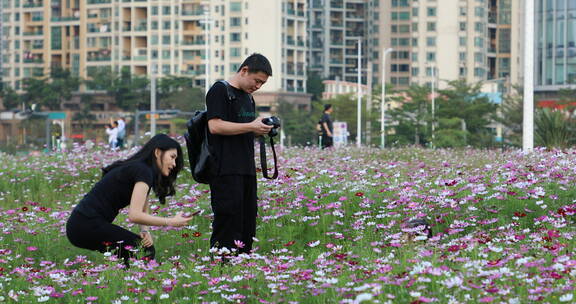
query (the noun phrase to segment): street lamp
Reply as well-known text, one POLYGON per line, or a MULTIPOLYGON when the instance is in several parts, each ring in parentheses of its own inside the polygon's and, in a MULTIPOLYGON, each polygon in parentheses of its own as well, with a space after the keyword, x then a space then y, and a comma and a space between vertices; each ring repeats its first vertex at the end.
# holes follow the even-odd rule
POLYGON ((385 89, 386 73, 386 58, 387 54, 393 51, 393 48, 388 48, 383 51, 382 58, 382 67, 381 84, 382 88, 381 95, 381 149, 385 148, 385 114, 386 108, 385 97, 385 93, 386 87, 385 89))
POLYGON ((357 147, 361 147, 361 53, 362 39, 358 39, 358 52, 357 75, 357 137, 356 139, 357 147))
POLYGON ((524 32, 524 88, 523 93, 524 97, 523 106, 523 151, 528 152, 533 150, 534 142, 534 98, 533 94, 534 78, 533 70, 534 60, 534 1, 525 1, 524 32))

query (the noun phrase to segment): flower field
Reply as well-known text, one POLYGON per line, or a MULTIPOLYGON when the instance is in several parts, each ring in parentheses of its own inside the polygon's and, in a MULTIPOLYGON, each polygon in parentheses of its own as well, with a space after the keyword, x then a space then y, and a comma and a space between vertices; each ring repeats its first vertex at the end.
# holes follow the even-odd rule
MULTIPOLYGON (((73 207, 101 176, 100 168, 117 159, 126 157, 131 151, 110 152, 100 148, 88 151, 80 146, 64 154, 25 156, 0 155, 0 302, 17 303, 405 303, 576 303, 576 151, 537 150, 530 154, 514 151, 394 149, 388 150, 347 148, 328 152, 315 149, 289 148, 280 152, 280 177, 273 181, 259 180, 259 216, 255 254, 235 257, 226 265, 209 259, 210 211, 208 186, 194 183, 188 170, 180 174, 176 196, 167 199, 167 205, 161 205, 152 197, 153 211, 159 215, 168 216, 180 211, 206 210, 185 228, 152 228, 158 260, 149 262, 137 261, 128 270, 112 256, 73 247, 66 239, 64 225, 73 207), (411 232, 405 222, 419 218, 425 219, 432 225, 433 237, 427 240, 407 237, 411 232)), ((123 212, 115 222, 137 231, 123 212)))

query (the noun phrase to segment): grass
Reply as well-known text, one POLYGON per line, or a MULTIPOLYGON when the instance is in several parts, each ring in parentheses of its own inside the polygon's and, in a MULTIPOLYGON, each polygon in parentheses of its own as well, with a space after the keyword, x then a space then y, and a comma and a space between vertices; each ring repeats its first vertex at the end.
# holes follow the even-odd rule
MULTIPOLYGON (((303 303, 360 302, 424 303, 501 302, 511 303, 572 301, 576 274, 574 212, 576 191, 574 187, 576 160, 575 154, 538 150, 530 155, 509 151, 396 149, 386 150, 348 148, 331 152, 291 147, 280 152, 281 177, 276 181, 259 181, 259 215, 255 255, 237 258, 225 266, 211 261, 208 255, 211 219, 208 186, 194 184, 188 171, 179 174, 177 195, 155 210, 158 215, 168 216, 182 210, 205 209, 204 215, 197 218, 186 228, 153 228, 158 263, 137 263, 126 271, 111 257, 71 246, 65 237, 64 224, 72 208, 100 177, 100 168, 116 159, 126 157, 130 152, 111 153, 101 149, 89 150, 77 149, 64 154, 14 156, 0 153, 0 300, 9 302, 88 303, 200 303, 204 302, 279 303, 299 302, 303 303), (427 241, 406 241, 401 223, 416 217, 426 218, 433 227, 434 237, 427 241)), ((124 212, 114 222, 135 231, 124 212)))

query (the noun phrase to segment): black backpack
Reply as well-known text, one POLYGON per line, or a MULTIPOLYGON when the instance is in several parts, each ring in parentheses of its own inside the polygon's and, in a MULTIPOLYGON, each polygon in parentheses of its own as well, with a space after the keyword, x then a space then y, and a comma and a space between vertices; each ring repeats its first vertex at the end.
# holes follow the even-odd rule
MULTIPOLYGON (((191 172, 194 180, 199 183, 209 184, 211 180, 218 172, 218 163, 215 155, 208 141, 208 136, 207 111, 197 111, 191 119, 187 123, 187 131, 184 135, 186 143, 191 172)), ((229 84, 225 81, 221 80, 220 82, 226 86, 228 94, 228 101, 233 101, 236 97, 231 90, 229 84)))

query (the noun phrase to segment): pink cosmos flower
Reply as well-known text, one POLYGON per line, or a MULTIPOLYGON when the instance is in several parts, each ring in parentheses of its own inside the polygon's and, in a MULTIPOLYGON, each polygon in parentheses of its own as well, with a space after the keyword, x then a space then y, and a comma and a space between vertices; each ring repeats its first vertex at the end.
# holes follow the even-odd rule
POLYGON ((245 246, 245 245, 242 241, 238 240, 234 240, 234 243, 237 248, 244 248, 245 246))

